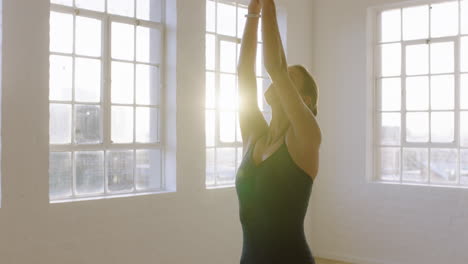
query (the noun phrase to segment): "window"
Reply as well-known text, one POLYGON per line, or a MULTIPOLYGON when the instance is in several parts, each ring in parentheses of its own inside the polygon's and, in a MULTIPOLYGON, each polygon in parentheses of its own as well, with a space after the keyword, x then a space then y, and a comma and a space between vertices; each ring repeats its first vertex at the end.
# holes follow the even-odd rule
MULTIPOLYGON (((239 124, 238 107, 237 64, 247 11, 246 6, 233 2, 207 0, 206 13, 206 132, 206 186, 210 188, 217 187, 228 187, 233 186, 237 169, 242 159, 242 142, 239 124)), ((271 118, 271 110, 264 100, 263 94, 271 82, 263 66, 262 52, 261 27, 260 25, 256 72, 258 91, 258 104, 268 122, 271 118)))
POLYGON ((162 0, 52 0, 50 18, 50 163, 49 171, 50 201, 106 197, 127 194, 156 192, 164 189, 164 178, 162 174, 162 157, 164 153, 161 144, 160 112, 162 103, 160 99, 162 63, 161 59, 164 28, 163 24, 162 0))
POLYGON ((468 186, 468 1, 450 1, 407 6, 379 11, 377 17, 379 27, 374 30, 377 37, 374 49, 375 81, 375 138, 374 142, 376 157, 374 162, 377 180, 386 182, 409 183, 433 185, 468 186))

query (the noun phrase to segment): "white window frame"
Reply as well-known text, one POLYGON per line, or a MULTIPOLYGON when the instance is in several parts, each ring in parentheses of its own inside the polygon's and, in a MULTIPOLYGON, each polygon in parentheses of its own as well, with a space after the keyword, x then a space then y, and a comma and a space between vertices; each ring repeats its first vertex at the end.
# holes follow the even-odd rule
POLYGON ((462 37, 468 37, 468 34, 461 34, 461 4, 458 5, 458 32, 455 36, 431 38, 431 14, 429 10, 429 35, 428 39, 410 40, 403 40, 403 12, 400 12, 401 18, 401 34, 400 41, 380 42, 381 25, 380 14, 385 11, 412 7, 442 3, 461 2, 461 0, 417 0, 369 8, 367 15, 367 87, 367 106, 366 117, 367 121, 366 132, 367 136, 366 145, 366 173, 368 182, 412 185, 435 186, 468 188, 468 185, 460 185, 461 150, 468 150, 468 147, 460 147, 460 113, 465 110, 460 109, 460 76, 468 72, 460 72, 460 41, 462 37), (431 76, 453 75, 455 83, 454 88, 454 110, 431 110, 431 84, 429 80, 429 105, 428 110, 421 110, 413 111, 406 108, 406 69, 406 46, 418 44, 428 44, 429 70, 427 74, 415 75, 409 77, 427 76, 430 80, 431 76), (431 183, 431 149, 446 149, 457 150, 457 183, 431 183), (423 148, 428 150, 428 173, 426 182, 403 181, 403 152, 404 148, 423 148), (454 73, 435 74, 431 73, 430 55, 430 45, 438 42, 454 42, 454 73), (435 112, 454 112, 454 143, 437 143, 431 142, 431 115, 435 112), (429 139, 427 143, 415 143, 406 141, 406 112, 429 113, 429 139), (393 78, 401 78, 401 111, 381 111, 380 79, 393 78), (380 44, 401 43, 401 74, 397 76, 380 76, 381 68, 380 44), (385 145, 380 142, 381 113, 399 113, 401 117, 400 145, 385 145), (394 147, 400 149, 399 166, 399 181, 384 180, 380 178, 381 158, 380 151, 381 147, 394 147))
POLYGON ((61 145, 49 144, 49 153, 64 152, 71 153, 72 169, 72 196, 66 198, 50 199, 51 203, 69 202, 86 200, 154 194, 168 191, 166 187, 164 136, 165 127, 164 98, 165 70, 164 65, 165 43, 165 0, 161 0, 161 22, 156 22, 137 18, 137 0, 134 0, 134 17, 128 17, 107 13, 107 0, 105 2, 104 11, 95 11, 76 7, 74 0, 72 6, 50 3, 50 12, 57 12, 73 15, 73 49, 71 54, 49 51, 49 55, 67 56, 74 59, 79 58, 101 59, 101 99, 99 103, 85 103, 75 101, 75 67, 73 62, 73 72, 71 101, 57 101, 49 100, 49 105, 54 103, 72 105, 72 127, 71 144, 61 145), (157 105, 140 105, 136 103, 136 71, 134 71, 133 80, 134 85, 133 94, 134 99, 132 104, 115 104, 111 102, 111 61, 132 63, 134 68, 138 65, 147 65, 157 67, 159 71, 158 98, 157 105), (161 35, 160 52, 161 62, 157 64, 138 61, 135 53, 133 61, 113 59, 111 55, 111 27, 113 22, 134 25, 134 53, 137 49, 136 42, 137 26, 158 29, 161 35), (75 153, 84 151, 98 151, 103 153, 104 183, 104 193, 88 195, 76 195, 75 190, 76 185, 75 168, 75 153), (107 157, 109 151, 133 151, 133 190, 129 192, 119 192, 111 193, 108 188, 107 169, 107 157), (75 112, 74 105, 95 105, 101 107, 101 126, 102 142, 97 144, 78 144, 74 142, 75 112), (96 57, 85 56, 76 54, 75 46, 76 16, 82 16, 101 20, 101 57, 96 57), (136 154, 137 150, 160 150, 160 167, 158 168, 161 182, 160 188, 138 191, 135 183, 136 169, 136 154), (133 143, 111 143, 111 112, 112 106, 127 106, 133 108, 133 143), (136 143, 136 109, 139 107, 158 109, 157 142, 153 143, 136 143))
MULTIPOLYGON (((208 189, 225 188, 233 187, 235 183, 235 175, 242 159, 242 150, 243 146, 241 136, 237 134, 239 130, 238 126, 239 122, 238 117, 239 111, 238 107, 234 110, 236 113, 236 130, 234 136, 235 142, 230 143, 222 142, 220 138, 220 112, 222 112, 219 106, 220 82, 220 74, 233 74, 220 71, 220 62, 221 58, 220 53, 220 45, 221 41, 225 41, 233 43, 237 43, 236 55, 237 61, 239 57, 239 50, 242 36, 238 36, 239 32, 239 26, 245 26, 239 24, 239 8, 247 8, 247 6, 239 1, 219 0, 205 0, 205 3, 211 2, 215 2, 215 25, 214 33, 206 28, 205 35, 213 35, 215 39, 215 70, 205 69, 205 73, 214 73, 215 77, 215 94, 214 98, 215 102, 215 108, 208 108, 205 106, 205 112, 211 111, 215 111, 215 134, 214 132, 215 141, 214 146, 209 146, 205 143, 206 153, 210 149, 214 149, 214 175, 211 176, 214 178, 214 183, 209 183, 208 176, 209 175, 208 162, 207 163, 205 184, 208 189), (232 173, 233 176, 232 181, 225 183, 218 183, 217 170, 218 159, 217 150, 224 148, 233 148, 236 150, 235 157, 235 169, 232 173), (218 3, 233 5, 236 7, 236 37, 224 35, 218 32, 218 9, 218 3)), ((263 98, 263 94, 260 89, 265 90, 264 87, 257 87, 259 99, 263 101, 263 111, 262 111, 268 122, 271 117, 271 109, 263 98)), ((262 71, 259 75, 256 70, 256 79, 265 82, 270 82, 270 79, 263 66, 261 66, 262 71)), ((260 35, 256 45, 264 45, 260 35)), ((236 78, 236 93, 238 92, 237 73, 237 67, 235 74, 236 78)), ((208 160, 208 154, 206 154, 207 162, 208 160)), ((260 24, 259 25, 259 33, 260 31, 260 24)))

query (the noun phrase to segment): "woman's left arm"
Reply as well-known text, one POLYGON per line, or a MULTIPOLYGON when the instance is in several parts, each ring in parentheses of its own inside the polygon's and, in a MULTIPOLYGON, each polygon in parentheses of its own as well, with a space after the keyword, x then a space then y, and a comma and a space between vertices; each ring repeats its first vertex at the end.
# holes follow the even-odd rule
POLYGON ((288 66, 279 31, 274 0, 260 0, 263 4, 262 21, 264 60, 265 67, 271 78, 274 84, 274 91, 279 98, 284 111, 291 123, 295 136, 302 142, 309 146, 318 148, 321 142, 321 134, 319 126, 312 112, 303 101, 299 93, 293 83, 288 72, 288 66))

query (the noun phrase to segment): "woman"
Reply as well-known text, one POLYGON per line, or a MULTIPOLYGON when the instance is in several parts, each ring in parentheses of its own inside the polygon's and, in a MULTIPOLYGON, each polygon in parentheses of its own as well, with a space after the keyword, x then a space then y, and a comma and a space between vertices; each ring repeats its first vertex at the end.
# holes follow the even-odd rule
POLYGON ((251 0, 243 37, 238 70, 241 103, 240 114, 240 124, 244 147, 244 158, 236 176, 236 188, 239 200, 240 218, 243 230, 243 246, 241 264, 311 264, 315 263, 305 238, 303 225, 313 181, 317 174, 321 139, 321 132, 315 117, 317 113, 317 88, 313 79, 307 71, 301 66, 288 67, 282 45, 277 22, 275 4, 273 0, 251 0), (269 127, 257 105, 257 92, 255 70, 255 63, 257 43, 257 32, 260 16, 262 20, 264 59, 265 67, 273 82, 266 92, 265 97, 272 110, 272 120, 269 127))

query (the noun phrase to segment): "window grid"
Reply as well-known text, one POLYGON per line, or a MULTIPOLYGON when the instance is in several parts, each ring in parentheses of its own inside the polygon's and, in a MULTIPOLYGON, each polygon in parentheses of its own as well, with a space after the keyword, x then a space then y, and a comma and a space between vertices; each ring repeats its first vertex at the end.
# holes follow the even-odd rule
POLYGON ((456 3, 458 16, 457 26, 459 31, 453 36, 432 38, 432 4, 422 5, 428 7, 428 38, 408 41, 404 39, 404 19, 403 10, 407 7, 391 8, 379 12, 378 19, 378 35, 379 39, 374 46, 378 52, 375 61, 377 75, 375 80, 377 89, 375 100, 378 110, 375 117, 376 124, 375 149, 378 157, 375 161, 377 180, 402 183, 412 183, 436 185, 444 185, 467 186, 466 178, 462 184, 462 176, 467 177, 462 171, 462 165, 466 166, 462 156, 462 152, 468 150, 468 146, 462 146, 461 137, 461 110, 460 101, 464 99, 460 98, 461 85, 460 76, 465 73, 461 68, 461 39, 467 35, 462 34, 462 1, 445 1, 441 3, 456 3), (428 77, 428 107, 424 110, 409 110, 407 106, 407 80, 419 76, 428 77), (447 179, 447 181, 432 181, 432 174, 433 166, 441 165, 432 160, 432 151, 442 150, 456 150, 455 171, 450 173, 455 175, 455 181, 447 179), (405 160, 404 153, 417 148, 427 151, 427 165, 420 168, 427 170, 426 179, 422 181, 404 179, 405 160), (442 109, 433 108, 433 99, 438 97, 433 94, 433 78, 439 76, 454 76, 453 106, 442 109), (407 114, 415 112, 428 113, 428 141, 419 143, 408 142, 407 114), (426 74, 407 74, 407 47, 413 45, 427 43, 428 70, 426 74), (434 138, 432 120, 435 113, 453 113, 454 122, 453 141, 446 143, 433 142, 434 138), (453 70, 435 74, 433 73, 432 62, 435 58, 432 54, 433 45, 439 43, 453 43, 453 70), (401 46, 400 75, 384 75, 382 66, 386 58, 382 55, 383 45, 396 44, 401 46), (400 41, 383 41, 382 22, 382 14, 386 11, 399 11, 400 25, 400 41), (401 93, 399 109, 388 110, 383 108, 383 81, 399 77, 401 93), (384 114, 396 113, 400 115, 400 123, 399 142, 395 141, 394 144, 386 144, 383 140, 383 136, 389 132, 384 130, 382 118, 384 114), (397 150, 396 155, 397 164, 393 163, 392 174, 390 178, 384 178, 384 170, 383 159, 392 160, 386 155, 382 157, 384 149, 388 151, 392 149, 397 150))
MULTIPOLYGON (((207 167, 206 172, 207 176, 206 181, 206 186, 210 188, 223 187, 230 187, 234 185, 235 175, 242 158, 242 141, 240 133, 238 111, 238 98, 237 93, 238 89, 237 78, 237 61, 239 56, 240 46, 242 35, 241 29, 244 25, 244 18, 243 14, 247 12, 247 7, 233 1, 207 0, 207 20, 215 21, 211 31, 207 22, 206 38, 207 44, 206 56, 207 60, 206 76, 214 75, 214 87, 209 88, 212 84, 206 84, 207 99, 206 110, 207 137, 206 151, 207 167), (219 5, 229 5, 235 12, 236 21, 235 26, 235 34, 225 34, 218 23, 219 5), (230 108, 223 105, 228 101, 223 99, 223 91, 222 76, 233 78, 235 83, 234 88, 235 93, 231 99, 235 101, 235 106, 230 108), (222 113, 226 114, 229 113, 235 117, 232 138, 234 140, 222 141, 222 135, 223 126, 222 123, 222 113), (223 66, 225 64, 224 57, 226 53, 221 52, 221 48, 222 43, 235 44, 235 59, 232 71, 226 71, 223 66), (223 168, 227 154, 222 151, 231 151, 231 164, 227 165, 230 169, 223 168), (209 49, 214 39, 214 52, 209 49), (221 172, 229 176, 220 177, 221 172), (207 66, 213 62, 214 58, 214 65, 207 66), (214 113, 214 127, 212 118, 214 113), (210 95, 210 89, 214 88, 210 95), (210 6, 214 9, 210 11, 210 6)), ((258 88, 258 94, 263 96, 263 93, 268 86, 269 79, 265 71, 261 66, 257 65, 256 74, 257 80, 257 84, 262 83, 258 88)), ((262 111, 268 120, 271 115, 271 111, 265 102, 259 99, 259 106, 262 111)), ((258 51, 257 64, 261 61, 262 46, 261 34, 258 41, 258 51)), ((207 77, 206 82, 213 81, 207 77)))
MULTIPOLYGON (((161 144, 160 126, 162 122, 160 118, 161 95, 161 70, 160 63, 164 48, 163 43, 164 32, 163 19, 163 1, 153 2, 159 5, 161 13, 160 21, 143 20, 137 17, 137 4, 144 2, 140 0, 133 0, 134 9, 133 18, 110 14, 103 11, 95 11, 76 8, 75 0, 68 6, 51 3, 51 15, 54 13, 71 15, 73 19, 72 48, 71 53, 52 51, 52 42, 50 56, 56 55, 65 56, 72 59, 71 70, 71 94, 70 100, 50 100, 51 105, 57 103, 71 106, 71 123, 70 140, 64 144, 50 144, 51 161, 50 165, 54 173, 57 166, 51 158, 61 154, 70 155, 71 169, 59 176, 58 182, 51 180, 51 192, 50 197, 51 201, 66 201, 70 200, 120 196, 125 195, 150 193, 163 190, 165 182, 162 172, 163 150, 161 144), (95 103, 77 101, 75 97, 76 89, 76 58, 86 58, 99 59, 101 65, 99 101, 95 103), (112 61, 131 63, 133 68, 133 102, 129 104, 113 104, 111 96, 111 69, 112 61), (102 171, 98 173, 98 182, 102 180, 103 186, 97 186, 100 191, 77 193, 77 155, 86 153, 93 153, 103 156, 102 162, 99 166, 102 171), (101 23, 100 56, 85 56, 78 54, 76 49, 77 37, 77 25, 76 21, 78 17, 95 18, 101 23), (100 107, 99 125, 100 142, 78 144, 75 137, 77 124, 76 119, 76 105, 94 105, 100 107), (113 105, 131 107, 133 112, 133 141, 122 144, 114 144, 111 140, 111 109, 113 105), (133 27, 133 60, 119 60, 112 57, 112 27, 112 23, 122 23, 133 27), (131 186, 127 184, 126 188, 110 190, 109 177, 114 180, 119 177, 125 177, 125 172, 115 173, 109 156, 131 152, 130 159, 116 160, 131 163, 127 168, 127 173, 131 173, 131 186), (143 67, 158 69, 156 74, 150 73, 140 79, 148 78, 148 97, 157 97, 157 101, 137 104, 137 73, 136 68, 141 65, 143 67), (156 110, 157 116, 150 118, 146 122, 149 129, 150 137, 147 143, 139 143, 136 138, 137 109, 156 110), (148 34, 148 41, 153 45, 160 45, 154 50, 147 50, 149 58, 147 62, 137 57, 137 28, 155 31, 148 34), (71 188, 68 192, 52 194, 56 190, 54 184, 59 184, 65 182, 65 188, 71 188), (157 43, 152 42, 154 32, 158 32, 160 36, 157 43), (153 53, 159 54, 159 63, 151 61, 153 53), (141 182, 136 182, 138 169, 141 182), (158 120, 152 127, 150 120, 158 120), (156 134, 156 138, 151 138, 151 133, 156 134), (72 181, 67 184, 68 180, 72 181)), ((108 4, 106 0, 104 9, 108 11, 108 4)), ((148 19, 153 19, 153 14, 148 14, 148 19)))

